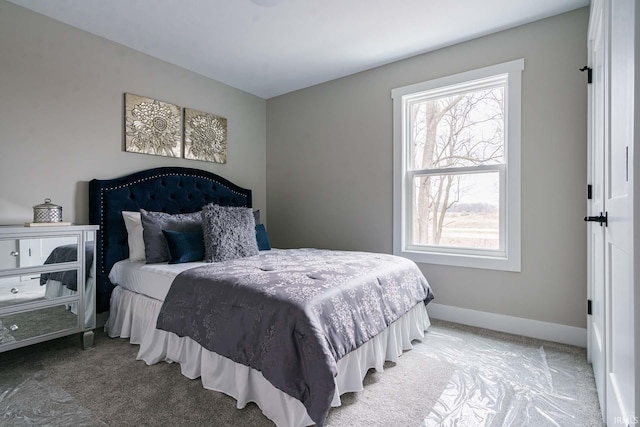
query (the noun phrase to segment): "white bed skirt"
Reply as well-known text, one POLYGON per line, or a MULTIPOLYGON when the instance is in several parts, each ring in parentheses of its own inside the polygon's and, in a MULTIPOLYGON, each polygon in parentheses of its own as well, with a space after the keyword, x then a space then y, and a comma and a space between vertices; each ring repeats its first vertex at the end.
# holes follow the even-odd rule
MULTIPOLYGON (((131 343, 140 345, 137 360, 143 360, 149 365, 162 361, 170 363, 175 362, 180 364, 182 374, 191 379, 200 377, 204 388, 222 392, 236 399, 238 408, 244 408, 248 402, 255 402, 265 416, 281 427, 309 426, 314 424, 301 402, 276 388, 258 371, 207 350, 191 339, 156 329, 156 320, 163 302, 117 287, 113 290, 109 317, 105 329, 110 337, 129 338, 131 343)), ((425 305, 420 303, 376 337, 342 358, 337 363, 336 391, 332 403, 333 408, 341 405, 340 394, 363 390, 363 379, 369 369, 373 368, 382 373, 384 361, 396 362, 403 352, 412 348, 411 340, 421 340, 430 324, 425 305)))

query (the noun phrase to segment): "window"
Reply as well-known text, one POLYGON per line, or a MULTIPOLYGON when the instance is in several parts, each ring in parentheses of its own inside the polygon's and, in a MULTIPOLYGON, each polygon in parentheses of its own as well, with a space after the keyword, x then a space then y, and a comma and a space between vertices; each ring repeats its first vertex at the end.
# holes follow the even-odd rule
POLYGON ((520 271, 520 123, 521 75, 525 61, 521 59, 447 77, 398 88, 392 90, 394 122, 394 254, 404 256, 418 262, 512 271, 520 271))

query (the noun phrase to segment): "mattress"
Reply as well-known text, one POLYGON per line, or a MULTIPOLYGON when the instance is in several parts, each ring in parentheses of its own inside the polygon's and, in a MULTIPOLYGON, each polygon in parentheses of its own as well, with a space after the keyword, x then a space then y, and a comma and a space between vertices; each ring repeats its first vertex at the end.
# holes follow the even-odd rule
POLYGON ((127 259, 118 262, 114 265, 108 277, 112 283, 130 291, 161 301, 163 302, 175 277, 184 270, 208 264, 202 262, 196 262, 176 264, 169 264, 165 263, 155 264, 145 264, 145 261, 131 261, 127 259))

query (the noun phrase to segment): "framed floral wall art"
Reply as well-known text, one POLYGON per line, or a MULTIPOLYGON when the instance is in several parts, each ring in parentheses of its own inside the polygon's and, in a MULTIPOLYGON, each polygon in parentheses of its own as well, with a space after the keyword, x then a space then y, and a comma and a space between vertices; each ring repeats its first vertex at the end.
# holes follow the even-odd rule
POLYGON ((181 108, 176 105, 136 95, 125 93, 125 151, 172 157, 181 157, 182 151, 182 121, 181 108))
POLYGON ((184 158, 200 160, 219 163, 226 163, 227 133, 227 119, 216 115, 188 108, 184 108, 184 158))

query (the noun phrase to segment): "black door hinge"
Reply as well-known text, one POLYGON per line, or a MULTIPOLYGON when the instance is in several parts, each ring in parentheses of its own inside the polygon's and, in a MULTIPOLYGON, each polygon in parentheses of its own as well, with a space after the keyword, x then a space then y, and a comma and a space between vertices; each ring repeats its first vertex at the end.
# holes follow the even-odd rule
POLYGON ((587 313, 588 315, 592 315, 592 302, 589 298, 587 301, 587 313))
POLYGON ((588 84, 591 84, 592 82, 592 68, 591 68, 587 66, 582 67, 584 68, 579 69, 581 72, 588 71, 587 79, 588 84))
POLYGON ((592 185, 590 184, 588 185, 587 186, 587 199, 590 200, 592 199, 592 185))

